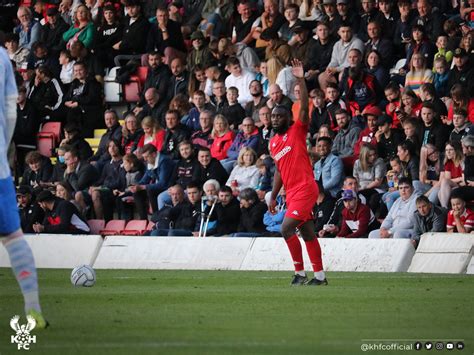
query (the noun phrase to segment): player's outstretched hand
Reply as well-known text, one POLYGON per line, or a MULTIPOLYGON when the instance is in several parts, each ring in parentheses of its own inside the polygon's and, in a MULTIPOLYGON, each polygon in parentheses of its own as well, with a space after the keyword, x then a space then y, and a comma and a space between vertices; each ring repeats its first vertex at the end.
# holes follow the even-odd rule
POLYGON ((292 73, 296 78, 300 79, 304 78, 304 72, 303 65, 301 61, 297 59, 293 59, 292 62, 292 73))

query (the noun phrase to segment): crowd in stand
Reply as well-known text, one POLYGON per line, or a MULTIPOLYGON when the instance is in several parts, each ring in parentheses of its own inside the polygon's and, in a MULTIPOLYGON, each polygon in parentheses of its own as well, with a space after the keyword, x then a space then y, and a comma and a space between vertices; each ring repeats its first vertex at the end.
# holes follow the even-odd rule
POLYGON ((318 237, 361 238, 410 238, 416 246, 421 234, 430 231, 468 233, 474 230, 474 212, 469 208, 474 200, 474 1, 470 0, 262 0, 176 0, 140 1, 66 0, 45 2, 37 0, 29 7, 22 5, 14 15, 8 1, 0 2, 0 29, 5 32, 2 40, 16 71, 19 91, 17 108, 18 116, 11 153, 23 230, 28 233, 89 233, 87 219, 147 219, 155 223, 150 235, 195 235, 205 230, 207 235, 260 236, 278 235, 285 211, 285 191, 280 191, 278 214, 269 214, 266 205, 275 167, 267 146, 272 136, 271 115, 273 107, 282 106, 298 118, 301 91, 291 65, 293 57, 302 61, 310 99, 310 123, 307 143, 320 193, 313 211, 318 237), (118 113, 104 98, 104 77, 112 67, 118 67, 116 81, 124 84, 144 65, 148 70, 137 101, 128 104, 126 111, 118 113), (55 154, 56 164, 36 150, 36 135, 42 125, 53 121, 62 123, 62 135, 55 154), (85 139, 101 127, 106 129, 95 152, 85 139))

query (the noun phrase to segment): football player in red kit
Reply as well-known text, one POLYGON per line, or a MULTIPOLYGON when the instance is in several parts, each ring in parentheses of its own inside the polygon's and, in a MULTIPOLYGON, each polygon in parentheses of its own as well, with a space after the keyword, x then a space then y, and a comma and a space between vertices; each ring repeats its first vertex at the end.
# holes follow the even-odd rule
POLYGON ((269 204, 270 213, 275 213, 276 199, 282 185, 286 188, 287 199, 287 210, 281 228, 281 232, 288 246, 295 268, 295 274, 290 285, 328 285, 323 268, 321 250, 318 240, 315 235, 312 211, 318 196, 318 188, 315 181, 306 144, 306 139, 309 127, 308 94, 304 78, 303 64, 298 60, 294 60, 292 64, 292 71, 300 86, 301 106, 298 119, 290 126, 291 114, 285 107, 277 106, 272 110, 271 117, 272 126, 276 134, 270 141, 270 152, 276 164, 276 170, 274 178, 274 183, 269 204), (297 235, 297 229, 305 242, 306 249, 314 271, 314 278, 308 281, 304 268, 301 244, 297 235))

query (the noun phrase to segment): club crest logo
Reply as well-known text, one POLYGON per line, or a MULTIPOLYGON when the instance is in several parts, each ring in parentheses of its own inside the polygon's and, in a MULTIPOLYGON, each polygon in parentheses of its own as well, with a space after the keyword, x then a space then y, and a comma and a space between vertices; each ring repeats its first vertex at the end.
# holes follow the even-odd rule
POLYGON ((20 316, 16 315, 10 320, 10 325, 12 329, 17 333, 11 336, 11 344, 17 344, 17 349, 30 350, 30 344, 36 344, 36 337, 29 334, 34 329, 36 325, 36 321, 33 317, 28 315, 27 318, 28 323, 21 325, 19 323, 20 316))

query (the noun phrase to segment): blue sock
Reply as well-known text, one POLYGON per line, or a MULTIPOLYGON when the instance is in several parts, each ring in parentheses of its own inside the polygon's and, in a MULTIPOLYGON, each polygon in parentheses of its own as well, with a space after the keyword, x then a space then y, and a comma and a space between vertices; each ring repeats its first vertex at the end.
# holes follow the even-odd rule
POLYGON ((8 252, 12 269, 19 284, 25 301, 25 313, 32 309, 41 312, 41 309, 39 303, 38 289, 37 274, 33 256, 30 248, 23 236, 11 239, 4 244, 8 252))

